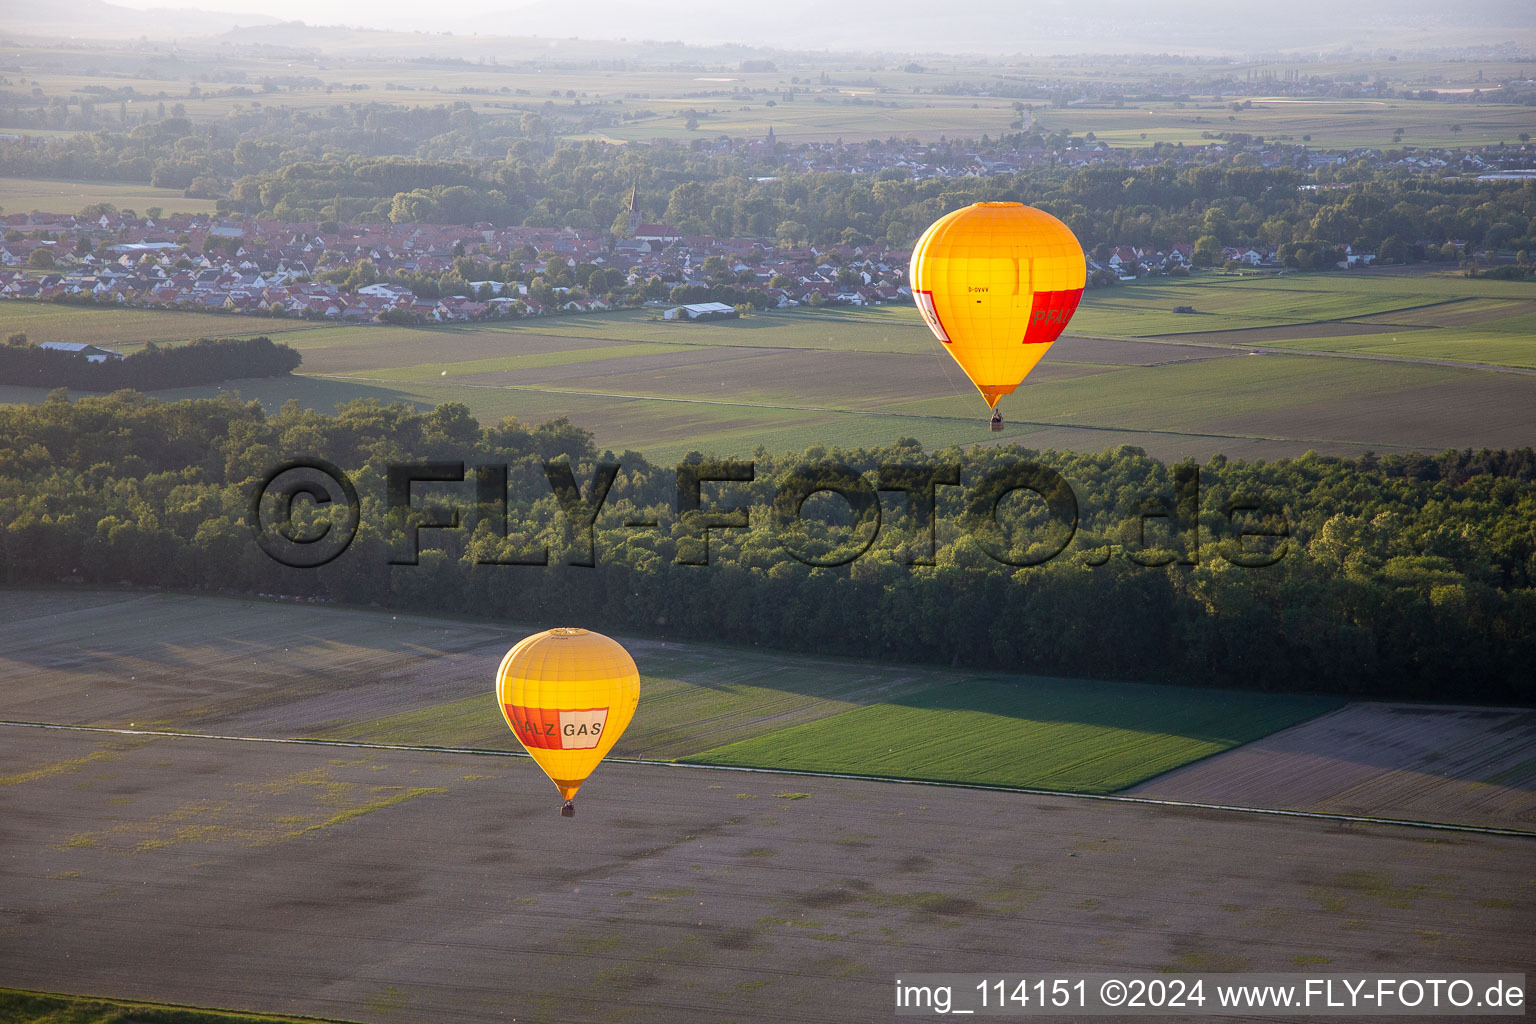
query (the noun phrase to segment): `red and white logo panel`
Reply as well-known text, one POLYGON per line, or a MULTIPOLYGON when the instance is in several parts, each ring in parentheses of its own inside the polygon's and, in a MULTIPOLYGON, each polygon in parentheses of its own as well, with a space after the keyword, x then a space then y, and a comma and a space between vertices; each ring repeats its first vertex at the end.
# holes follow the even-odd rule
POLYGON ((937 314, 932 292, 919 290, 913 292, 915 303, 925 321, 941 342, 947 343, 951 342, 937 314))
POLYGON ((608 715, 608 708, 558 712, 560 723, 561 745, 563 749, 585 749, 597 746, 608 715))
POLYGON ((608 708, 569 710, 530 708, 507 704, 504 709, 517 737, 527 747, 545 749, 590 749, 598 745, 609 712, 608 708))
POLYGON ((1082 293, 1082 288, 1056 291, 1043 291, 1034 293, 1028 326, 1022 340, 1024 344, 1050 344, 1059 337, 1078 306, 1082 293))

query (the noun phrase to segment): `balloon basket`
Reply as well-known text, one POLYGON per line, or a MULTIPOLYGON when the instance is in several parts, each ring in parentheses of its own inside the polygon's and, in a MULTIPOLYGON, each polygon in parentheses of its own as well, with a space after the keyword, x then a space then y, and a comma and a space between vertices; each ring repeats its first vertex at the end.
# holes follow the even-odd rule
POLYGON ((566 801, 560 811, 561 817, 575 817, 574 801, 566 801))
POLYGON ((990 429, 994 432, 1001 432, 1004 427, 1003 421, 1001 415, 995 415, 990 422, 990 429))

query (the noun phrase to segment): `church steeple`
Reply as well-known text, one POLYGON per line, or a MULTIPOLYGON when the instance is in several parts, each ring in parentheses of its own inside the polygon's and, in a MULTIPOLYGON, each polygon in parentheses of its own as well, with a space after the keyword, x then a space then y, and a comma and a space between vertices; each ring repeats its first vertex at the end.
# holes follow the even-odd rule
POLYGON ((637 205, 637 195, 638 183, 632 187, 631 199, 629 207, 627 223, 627 237, 634 238, 640 224, 640 216, 637 205))

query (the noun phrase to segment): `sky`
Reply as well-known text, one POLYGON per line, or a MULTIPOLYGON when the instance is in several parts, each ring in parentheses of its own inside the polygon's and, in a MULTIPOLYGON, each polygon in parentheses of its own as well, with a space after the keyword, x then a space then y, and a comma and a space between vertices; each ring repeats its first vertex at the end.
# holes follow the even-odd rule
MULTIPOLYGON (((110 0, 115 4, 140 10, 158 8, 182 8, 231 13, 260 13, 283 20, 301 20, 312 25, 345 25, 366 27, 433 31, 443 23, 442 9, 416 2, 360 2, 356 0, 110 0)), ((478 17, 525 8, 538 0, 454 0, 450 8, 452 22, 468 22, 478 17)), ((638 8, 663 5, 637 2, 630 5, 638 8)))

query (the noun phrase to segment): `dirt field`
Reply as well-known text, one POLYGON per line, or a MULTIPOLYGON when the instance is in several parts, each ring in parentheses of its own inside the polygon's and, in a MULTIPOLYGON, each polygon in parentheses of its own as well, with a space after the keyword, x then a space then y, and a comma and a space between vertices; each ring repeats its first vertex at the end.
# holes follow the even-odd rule
POLYGON ((889 1019, 892 978, 909 970, 1120 971, 1536 971, 1536 888, 1529 840, 1023 795, 638 765, 606 765, 584 791, 577 819, 559 819, 553 790, 527 759, 46 731, 0 727, 0 833, 7 856, 0 860, 0 985, 375 1021, 876 1021, 889 1019))
POLYGON ((1221 755, 1170 772, 1129 791, 1138 795, 1209 803, 1283 808, 1529 829, 1536 828, 1536 711, 1375 703, 1357 703, 1221 755))
MULTIPOLYGON (((319 735, 400 744, 463 740, 513 747, 481 691, 493 660, 526 628, 270 602, 111 591, 0 591, 0 719, 197 730, 252 740, 0 725, 0 986, 379 1022, 875 1021, 889 1019, 892 978, 906 971, 1536 971, 1536 860, 1530 838, 1145 804, 630 762, 605 764, 583 790, 574 822, 557 817, 555 790, 527 757, 260 739, 319 735)), ((1303 800, 1379 815, 1404 806, 1403 786, 1444 805, 1481 793, 1480 822, 1529 825, 1531 718, 1456 710, 1412 717, 1348 719, 1348 711, 1170 774, 1147 788, 1231 763, 1276 791, 1293 775, 1303 800), (1329 722, 1317 741, 1335 752, 1353 738, 1353 777, 1334 762, 1243 761, 1329 722), (1403 744, 1418 744, 1417 768, 1392 771, 1403 744)), ((647 667, 644 726, 626 735, 621 753, 683 753, 700 731, 733 739, 831 715, 964 674, 630 640, 647 667)))

